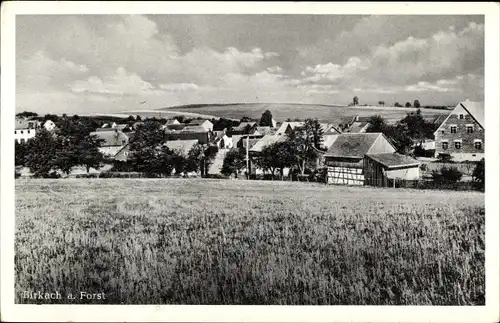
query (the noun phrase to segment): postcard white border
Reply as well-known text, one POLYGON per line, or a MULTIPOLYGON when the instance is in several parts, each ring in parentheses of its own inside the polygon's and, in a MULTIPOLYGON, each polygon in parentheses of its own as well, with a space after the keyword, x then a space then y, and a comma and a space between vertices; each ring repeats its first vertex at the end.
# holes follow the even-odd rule
POLYGON ((52 322, 68 321, 105 322, 117 321, 152 322, 166 321, 173 322, 323 322, 353 321, 370 322, 496 322, 500 320, 499 305, 499 162, 499 70, 499 5, 495 3, 305 3, 280 2, 254 3, 235 2, 231 3, 217 2, 206 3, 150 2, 3 2, 1 10, 1 64, 2 68, 1 83, 1 159, 0 187, 1 225, 1 319, 7 321, 29 321, 52 322), (487 162, 486 191, 486 305, 474 307, 450 306, 230 306, 199 306, 175 305, 153 306, 131 305, 14 305, 14 147, 12 138, 15 101, 15 14, 92 14, 253 14, 386 14, 411 15, 422 14, 485 15, 485 93, 486 115, 486 158, 487 162))

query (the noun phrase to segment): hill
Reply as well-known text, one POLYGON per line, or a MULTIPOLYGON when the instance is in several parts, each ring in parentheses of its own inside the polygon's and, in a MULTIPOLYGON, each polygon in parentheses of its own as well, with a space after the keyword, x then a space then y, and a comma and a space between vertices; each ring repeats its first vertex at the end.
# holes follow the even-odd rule
MULTIPOLYGON (((270 110, 277 121, 284 121, 288 118, 293 119, 317 118, 321 121, 335 123, 339 122, 342 118, 357 115, 361 117, 367 117, 375 115, 381 115, 389 121, 401 120, 408 113, 417 111, 417 108, 395 107, 365 106, 352 106, 309 104, 279 103, 234 103, 232 104, 198 104, 169 107, 157 110, 163 113, 171 112, 210 115, 220 117, 236 119, 240 119, 245 116, 255 119, 259 119, 265 110, 270 110)), ((429 118, 441 114, 447 114, 447 110, 429 109, 421 109, 423 116, 429 118)))

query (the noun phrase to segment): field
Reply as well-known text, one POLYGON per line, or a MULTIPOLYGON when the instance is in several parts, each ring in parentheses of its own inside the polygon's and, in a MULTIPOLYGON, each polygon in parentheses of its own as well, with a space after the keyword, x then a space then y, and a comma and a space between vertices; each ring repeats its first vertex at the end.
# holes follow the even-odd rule
MULTIPOLYGON (((202 105, 180 106, 162 109, 161 111, 167 112, 170 110, 211 115, 228 118, 240 119, 244 116, 256 119, 260 117, 265 110, 269 109, 276 120, 282 122, 289 118, 294 119, 296 118, 303 119, 311 117, 316 118, 323 122, 340 123, 341 117, 350 117, 356 115, 363 117, 376 115, 378 114, 391 121, 396 121, 405 117, 407 113, 416 111, 416 108, 392 107, 364 106, 349 107, 334 105, 292 104, 269 103, 240 103, 242 104, 208 105, 202 105)), ((422 109, 423 116, 435 116, 441 114, 449 114, 447 110, 422 109)))
POLYGON ((21 291, 58 291, 63 295, 82 292, 105 293, 106 300, 52 300, 53 303, 162 304, 235 304, 410 305, 480 305, 485 303, 484 250, 484 194, 477 192, 403 190, 360 187, 325 186, 320 184, 234 180, 142 179, 65 180, 16 180, 16 303, 38 302, 21 298, 21 291))

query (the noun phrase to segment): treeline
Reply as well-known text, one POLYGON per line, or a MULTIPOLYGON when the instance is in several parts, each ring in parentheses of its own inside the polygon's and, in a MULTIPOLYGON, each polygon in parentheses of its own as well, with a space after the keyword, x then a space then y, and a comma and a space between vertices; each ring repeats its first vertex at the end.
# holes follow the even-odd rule
POLYGON ((213 161, 218 151, 217 146, 196 143, 186 154, 180 151, 170 149, 166 145, 166 138, 165 133, 161 128, 161 123, 154 120, 149 120, 137 127, 134 136, 130 139, 129 146, 129 154, 127 162, 122 163, 118 162, 115 163, 117 168, 125 169, 144 173, 149 175, 170 176, 174 173, 177 175, 185 175, 192 172, 199 173, 204 176, 208 173, 208 169, 213 161))
POLYGON ((99 149, 103 141, 95 136, 89 134, 92 130, 86 124, 70 119, 60 119, 58 123, 58 127, 54 132, 50 132, 42 128, 37 132, 35 137, 24 143, 15 142, 15 167, 28 167, 33 176, 46 178, 51 177, 57 177, 57 170, 69 174, 74 166, 84 166, 88 171, 92 168, 98 169, 103 166, 104 158, 99 149))
POLYGON ((426 139, 430 139, 434 138, 434 133, 439 125, 427 121, 422 117, 420 108, 415 113, 411 113, 394 125, 388 124, 384 118, 379 115, 374 116, 369 119, 369 125, 367 129, 368 133, 381 132, 393 143, 399 153, 404 154, 409 154, 412 150, 414 145, 414 141, 420 141, 422 144, 426 139))
MULTIPOLYGON (((257 167, 267 172, 270 172, 273 177, 278 174, 282 176, 285 168, 289 168, 303 176, 303 175, 317 172, 316 162, 318 157, 318 153, 322 151, 323 133, 321 125, 317 119, 305 119, 304 126, 294 128, 291 132, 286 135, 283 140, 273 143, 264 147, 260 154, 252 156, 252 164, 257 167)), ((239 172, 246 167, 246 149, 243 147, 231 149, 226 155, 222 167, 221 173, 227 176, 233 175, 237 177, 239 172)))

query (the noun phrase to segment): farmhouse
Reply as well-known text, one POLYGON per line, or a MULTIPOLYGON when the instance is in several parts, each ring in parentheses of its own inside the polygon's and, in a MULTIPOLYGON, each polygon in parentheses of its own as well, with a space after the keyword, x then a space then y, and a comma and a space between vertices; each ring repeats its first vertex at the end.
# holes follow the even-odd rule
POLYGON ((212 131, 214 126, 212 122, 208 120, 203 120, 194 119, 196 120, 192 120, 186 125, 192 127, 192 126, 196 126, 201 127, 205 129, 205 131, 212 131))
MULTIPOLYGON (((302 127, 304 126, 304 122, 284 122, 276 132, 275 134, 278 135, 285 135, 291 132, 292 130, 296 128, 302 127)), ((336 127, 332 124, 326 123, 321 123, 321 128, 324 134, 334 134, 341 133, 341 131, 336 127)))
POLYGON ((228 137, 225 130, 221 130, 223 131, 216 131, 212 132, 212 137, 210 141, 220 149, 229 149, 233 148, 233 143, 232 138, 228 137))
POLYGON ((476 161, 481 160, 484 156, 484 141, 485 137, 484 122, 484 102, 477 102, 465 101, 459 103, 455 108, 441 124, 434 133, 436 150, 435 155, 437 157, 441 154, 448 154, 452 156, 454 161, 476 161))
POLYGON ((256 122, 241 122, 238 126, 234 127, 233 128, 231 131, 231 135, 237 135, 254 134, 258 125, 256 122))
POLYGON ((185 126, 181 131, 173 130, 165 130, 165 136, 167 141, 178 140, 198 140, 200 144, 205 144, 209 143, 210 139, 210 132, 205 129, 204 127, 200 126, 185 126))
POLYGON ((106 156, 113 157, 128 143, 129 137, 124 133, 118 130, 113 131, 98 131, 90 133, 90 135, 94 135, 98 138, 104 140, 99 150, 102 154, 106 156))
POLYGON ((33 120, 28 120, 17 118, 16 119, 14 137, 17 142, 20 143, 24 143, 28 141, 30 139, 35 137, 36 133, 36 129, 38 126, 38 122, 33 120))
POLYGON ((418 162, 412 158, 395 153, 396 149, 382 133, 345 133, 339 135, 335 138, 329 139, 334 141, 324 155, 324 163, 327 168, 327 183, 332 184, 359 185, 381 185, 384 183, 376 181, 381 178, 380 171, 383 175, 387 175, 390 169, 389 175, 404 179, 415 179, 415 173, 419 177, 418 162), (365 175, 367 175, 371 182, 366 180, 365 175), (405 172, 400 170, 405 168, 405 172))

